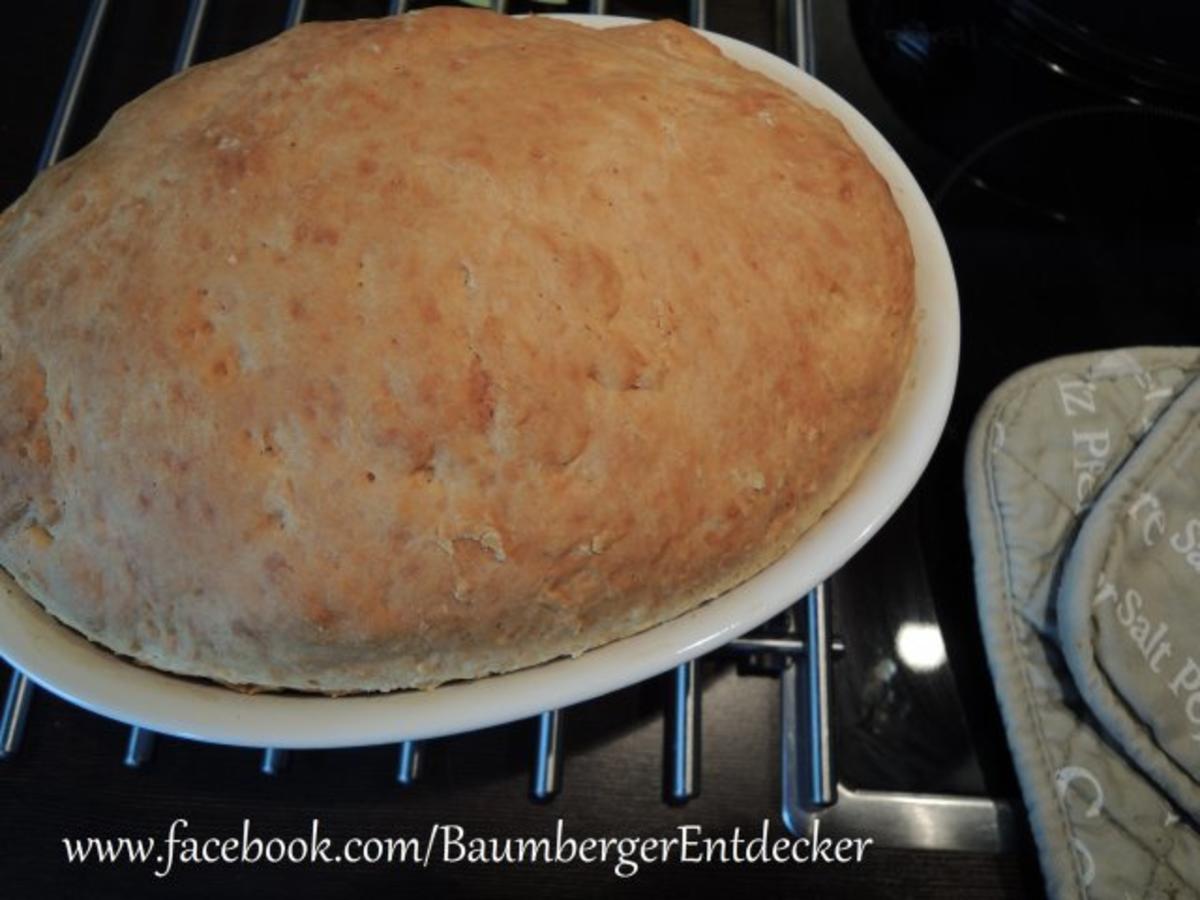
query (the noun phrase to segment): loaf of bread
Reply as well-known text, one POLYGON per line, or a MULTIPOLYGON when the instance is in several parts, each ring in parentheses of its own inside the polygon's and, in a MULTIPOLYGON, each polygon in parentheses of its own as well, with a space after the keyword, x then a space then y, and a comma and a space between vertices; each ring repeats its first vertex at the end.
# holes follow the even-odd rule
POLYGON ((337 693, 422 687, 501 672, 580 652, 664 622, 733 587, 780 557, 846 489, 884 428, 906 372, 914 327, 913 261, 906 228, 885 182, 834 118, 732 62, 690 29, 668 22, 598 30, 547 18, 512 19, 480 11, 431 10, 392 19, 303 25, 261 46, 174 77, 120 110, 92 144, 41 175, 0 220, 0 564, 55 618, 115 652, 152 667, 236 685, 337 693))

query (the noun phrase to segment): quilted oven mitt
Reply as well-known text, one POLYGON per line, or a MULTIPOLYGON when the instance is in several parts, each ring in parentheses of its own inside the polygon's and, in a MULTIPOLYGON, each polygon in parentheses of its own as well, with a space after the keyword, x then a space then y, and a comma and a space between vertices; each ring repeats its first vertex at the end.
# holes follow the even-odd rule
POLYGON ((1120 898, 1200 897, 1200 527, 1200 348, 1142 348, 1058 358, 1024 370, 1001 385, 984 404, 971 433, 965 472, 980 618, 993 677, 1049 892, 1054 897, 1120 898))

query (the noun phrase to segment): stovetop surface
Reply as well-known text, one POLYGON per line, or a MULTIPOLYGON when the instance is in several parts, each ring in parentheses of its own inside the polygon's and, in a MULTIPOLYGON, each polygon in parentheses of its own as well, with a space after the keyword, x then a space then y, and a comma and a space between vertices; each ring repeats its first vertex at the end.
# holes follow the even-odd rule
MULTIPOLYGON (((840 778, 854 787, 1018 798, 976 621, 961 477, 963 451, 974 413, 992 388, 1021 367, 1055 355, 1121 346, 1200 343, 1200 124, 1196 77, 1150 15, 1119 28, 1103 6, 1023 0, 970 3, 865 0, 851 4, 816 2, 813 33, 817 75, 865 113, 894 144, 929 195, 947 236, 960 285, 964 348, 957 396, 941 446, 913 496, 862 553, 830 581, 834 628, 848 649, 834 666, 835 750, 840 778)), ((541 834, 561 817, 578 833, 664 833, 679 824, 752 828, 779 813, 779 691, 776 678, 719 655, 702 663, 701 795, 681 808, 663 802, 665 677, 566 711, 564 791, 545 807, 527 801, 535 727, 528 721, 431 743, 415 787, 395 785, 395 748, 302 753, 278 778, 263 777, 253 752, 164 739, 143 771, 120 765, 126 730, 39 692, 20 756, 0 764, 1 836, 0 872, 22 897, 66 888, 93 896, 128 896, 165 888, 175 896, 209 896, 216 883, 269 893, 284 884, 310 886, 332 897, 375 889, 466 890, 476 894, 658 892, 737 884, 773 895, 808 887, 830 896, 1035 896, 1041 890, 1027 834, 1013 851, 999 855, 879 850, 859 866, 795 869, 696 866, 651 868, 618 886, 608 871, 574 866, 389 871, 386 867, 189 869, 162 882, 125 866, 67 866, 62 859, 63 836, 156 834, 182 816, 198 831, 227 833, 248 816, 266 833, 296 834, 318 815, 333 834, 403 835, 442 821, 495 836, 541 834)), ((79 1, 26 7, 0 37, 0 74, 9 87, 0 116, 0 203, 10 203, 27 185, 87 5, 79 1)), ((120 104, 168 75, 186 4, 115 2, 67 149, 79 148, 120 104)), ((271 36, 283 21, 285 3, 214 0, 200 45, 200 59, 222 55, 271 36)), ((786 54, 783 2, 708 3, 708 27, 786 54)), ((688 17, 688 3, 612 2, 612 14, 688 17)), ((311 2, 310 18, 377 15, 385 3, 311 2)))

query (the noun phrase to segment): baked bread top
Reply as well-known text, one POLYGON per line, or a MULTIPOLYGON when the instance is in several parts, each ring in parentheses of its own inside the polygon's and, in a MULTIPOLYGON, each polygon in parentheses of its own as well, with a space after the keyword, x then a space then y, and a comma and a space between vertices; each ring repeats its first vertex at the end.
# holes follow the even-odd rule
POLYGON ((157 668, 244 685, 342 693, 437 685, 570 655, 666 620, 730 588, 778 558, 846 488, 885 426, 909 359, 914 317, 913 263, 907 232, 885 183, 834 118, 730 61, 690 29, 668 22, 598 31, 556 20, 439 9, 387 20, 303 25, 259 47, 178 75, 121 109, 91 146, 46 172, 0 219, 0 563, 54 616, 110 649, 157 668))

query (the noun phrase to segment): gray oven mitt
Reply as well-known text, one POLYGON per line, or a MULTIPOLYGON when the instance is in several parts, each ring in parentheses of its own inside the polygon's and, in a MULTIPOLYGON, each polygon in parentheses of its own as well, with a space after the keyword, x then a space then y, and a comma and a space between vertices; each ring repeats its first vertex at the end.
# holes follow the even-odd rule
POLYGON ((966 461, 966 486, 980 617, 989 661, 1049 891, 1053 897, 1121 898, 1200 896, 1200 519, 1200 349, 1145 348, 1065 357, 1026 369, 1002 384, 986 402, 972 430, 966 461))

